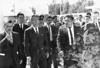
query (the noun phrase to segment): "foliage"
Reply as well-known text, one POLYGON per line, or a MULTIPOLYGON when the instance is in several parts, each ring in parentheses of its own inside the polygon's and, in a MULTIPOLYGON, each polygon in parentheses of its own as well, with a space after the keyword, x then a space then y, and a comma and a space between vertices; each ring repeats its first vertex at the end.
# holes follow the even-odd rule
POLYGON ((94 4, 93 0, 81 0, 77 2, 76 3, 71 5, 71 4, 68 3, 70 2, 67 2, 63 4, 53 4, 49 5, 49 13, 52 14, 56 15, 57 14, 62 14, 73 13, 77 13, 86 12, 88 10, 84 8, 88 6, 93 6, 94 4))

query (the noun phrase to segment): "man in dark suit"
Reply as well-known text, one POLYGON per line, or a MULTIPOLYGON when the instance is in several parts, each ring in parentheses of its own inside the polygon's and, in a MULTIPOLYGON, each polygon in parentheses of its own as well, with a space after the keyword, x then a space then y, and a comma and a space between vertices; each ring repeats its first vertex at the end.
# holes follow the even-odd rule
POLYGON ((47 59, 47 64, 48 68, 51 68, 52 60, 54 63, 54 68, 58 68, 57 62, 56 58, 57 60, 57 46, 56 41, 58 30, 58 26, 54 25, 51 25, 52 21, 52 17, 50 16, 48 16, 47 21, 48 35, 49 39, 48 39, 49 41, 49 45, 50 49, 51 49, 49 53, 49 57, 47 59))
MULTIPOLYGON (((25 29, 29 28, 27 27, 29 26, 25 25, 24 14, 22 13, 18 13, 17 18, 17 22, 13 27, 13 31, 18 33, 20 37, 19 36, 20 40, 20 45, 17 45, 18 51, 15 52, 18 52, 19 60, 20 58, 20 63, 19 63, 21 66, 21 68, 25 68, 26 64, 26 60, 24 50, 24 33, 25 29)), ((18 44, 19 44, 19 43, 18 42, 18 44)))
POLYGON ((47 54, 49 49, 49 45, 48 42, 49 44, 48 35, 48 30, 46 26, 44 26, 44 17, 45 16, 41 15, 39 17, 39 31, 40 35, 43 35, 42 40, 45 40, 41 42, 43 42, 43 44, 39 46, 43 46, 42 47, 42 49, 40 49, 40 53, 39 64, 39 68, 47 68, 47 60, 48 54, 47 54))
POLYGON ((25 51, 27 59, 28 61, 29 59, 28 63, 31 62, 31 68, 38 68, 39 65, 39 68, 47 68, 46 64, 47 66, 46 62, 47 64, 45 57, 46 59, 46 55, 45 50, 47 48, 46 44, 47 46, 46 34, 47 36, 46 32, 47 34, 47 29, 46 31, 45 26, 44 28, 41 24, 41 26, 39 25, 40 23, 38 21, 38 16, 34 15, 33 15, 31 19, 31 24, 32 22, 31 28, 30 26, 27 30, 26 28, 25 35, 25 51))
MULTIPOLYGON (((73 50, 73 46, 75 46, 75 29, 73 24, 74 20, 73 22, 74 18, 71 16, 69 15, 65 17, 65 24, 60 27, 59 30, 57 39, 57 43, 60 50, 61 49, 63 51, 65 56, 67 55, 68 57, 68 54, 69 50, 73 50)), ((67 67, 72 64, 73 64, 73 60, 72 62, 67 62, 67 67)), ((64 65, 66 65, 65 63, 64 65)), ((65 62, 65 59, 64 60, 65 62)))

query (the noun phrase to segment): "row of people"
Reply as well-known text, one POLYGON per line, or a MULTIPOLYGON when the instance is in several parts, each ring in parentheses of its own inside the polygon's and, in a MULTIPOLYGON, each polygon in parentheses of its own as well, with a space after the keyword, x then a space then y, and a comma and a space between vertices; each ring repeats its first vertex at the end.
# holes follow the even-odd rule
MULTIPOLYGON (((78 62, 70 59, 72 58, 68 59, 69 53, 69 52, 73 51, 74 52, 78 51, 76 52, 82 51, 80 50, 84 48, 84 34, 88 29, 92 29, 88 27, 91 27, 91 23, 88 22, 90 19, 90 16, 88 15, 86 16, 87 18, 86 22, 81 22, 83 23, 81 26, 75 21, 73 16, 72 15, 68 15, 64 17, 64 24, 63 22, 59 23, 57 20, 57 16, 51 17, 53 16, 48 16, 46 20, 46 22, 44 22, 44 17, 43 15, 39 16, 37 15, 33 15, 31 18, 30 25, 26 25, 25 22, 25 17, 23 13, 19 13, 17 16, 17 23, 13 24, 10 20, 8 23, 4 24, 5 31, 4 32, 0 34, 0 68, 25 68, 27 63, 29 64, 30 63, 31 68, 51 68, 51 65, 53 61, 54 67, 54 68, 58 68, 59 63, 57 59, 58 58, 58 54, 61 50, 62 51, 64 52, 64 56, 68 56, 67 57, 68 60, 64 59, 64 66, 68 67, 74 64, 77 64, 78 62), (87 25, 87 21, 88 23, 87 25), (12 62, 9 62, 10 61, 12 62)), ((97 26, 92 24, 93 25, 92 28, 97 27, 97 26)))

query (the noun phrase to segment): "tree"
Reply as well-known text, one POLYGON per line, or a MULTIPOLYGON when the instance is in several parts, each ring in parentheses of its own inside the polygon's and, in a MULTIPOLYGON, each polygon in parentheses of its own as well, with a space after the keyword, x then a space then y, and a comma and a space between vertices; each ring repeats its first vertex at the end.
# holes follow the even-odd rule
POLYGON ((67 2, 64 4, 63 13, 63 14, 67 14, 69 11, 70 6, 69 2, 67 2))
POLYGON ((60 4, 53 4, 49 5, 49 14, 56 15, 60 14, 60 4))
POLYGON ((49 5, 49 13, 55 15, 63 13, 63 14, 72 13, 77 13, 86 12, 88 10, 84 8, 88 6, 93 6, 94 5, 94 1, 92 0, 80 0, 74 4, 70 5, 69 2, 67 2, 63 4, 53 4, 49 5))

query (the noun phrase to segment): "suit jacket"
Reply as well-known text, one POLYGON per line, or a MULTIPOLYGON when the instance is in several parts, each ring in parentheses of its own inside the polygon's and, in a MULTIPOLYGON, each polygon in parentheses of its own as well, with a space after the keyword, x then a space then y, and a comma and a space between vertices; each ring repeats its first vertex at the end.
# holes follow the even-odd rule
POLYGON ((43 27, 39 27, 39 33, 38 34, 34 31, 33 27, 29 27, 25 32, 25 50, 26 56, 32 56, 30 57, 34 56, 38 56, 37 55, 39 52, 40 51, 48 47, 47 42, 48 44, 48 42, 47 38, 48 40, 47 35, 47 28, 43 27))
POLYGON ((48 38, 49 44, 48 42, 49 46, 50 47, 53 49, 55 49, 57 47, 56 38, 57 40, 58 31, 59 27, 54 25, 49 26, 51 27, 52 32, 52 36, 53 40, 51 42, 50 37, 50 31, 48 29, 48 38))
POLYGON ((13 49, 14 51, 13 52, 15 61, 17 62, 15 63, 19 63, 19 62, 21 58, 20 57, 21 52, 22 53, 19 47, 20 47, 21 43, 20 42, 21 38, 20 40, 20 34, 18 32, 14 32, 12 33, 13 41, 13 45, 14 45, 13 49))
MULTIPOLYGON (((13 31, 19 33, 20 38, 19 36, 20 42, 20 47, 19 47, 23 52, 24 50, 24 43, 23 45, 24 41, 24 33, 25 29, 26 29, 30 26, 23 24, 23 29, 21 28, 19 24, 15 24, 13 27, 13 31)), ((18 44, 18 43, 17 42, 17 44, 18 44)))
POLYGON ((13 56, 12 58, 13 52, 12 54, 13 50, 12 48, 13 48, 12 42, 11 44, 10 41, 7 39, 6 34, 6 33, 2 35, 0 33, 0 42, 3 38, 4 40, 0 43, 0 53, 5 54, 6 55, 2 55, 0 54, 0 68, 2 68, 2 66, 6 66, 4 67, 11 65, 12 65, 13 59, 12 60, 13 56), (4 39, 4 38, 5 38, 6 39, 4 39))
POLYGON ((70 49, 69 40, 68 33, 67 29, 65 25, 62 25, 59 29, 57 39, 59 47, 63 50, 69 50, 70 49))
MULTIPOLYGON (((58 47, 59 45, 61 49, 64 50, 68 50, 72 48, 69 43, 69 39, 67 27, 64 25, 63 25, 59 28, 57 40, 58 42, 58 47)), ((79 32, 80 32, 80 28, 79 27, 75 27, 73 24, 74 30, 74 37, 76 38, 77 33, 79 32)), ((79 33, 79 34, 80 34, 81 33, 79 33)))

